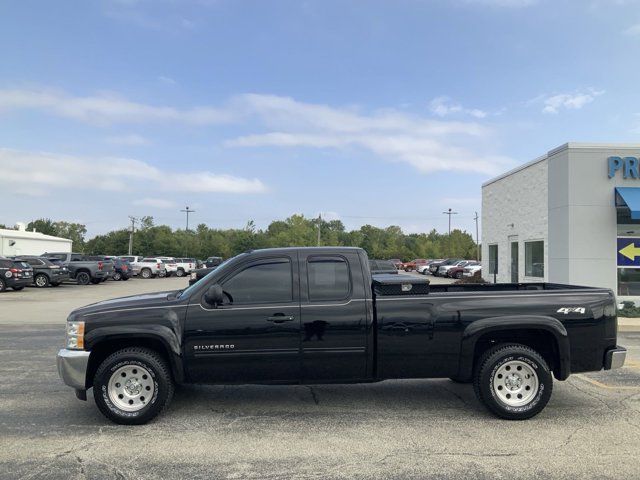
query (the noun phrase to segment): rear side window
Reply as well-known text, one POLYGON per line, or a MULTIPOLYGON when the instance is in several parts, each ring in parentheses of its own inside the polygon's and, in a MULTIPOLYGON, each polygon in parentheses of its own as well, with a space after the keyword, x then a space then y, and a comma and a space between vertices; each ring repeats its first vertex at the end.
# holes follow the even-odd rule
POLYGON ((234 305, 254 303, 285 303, 293 301, 293 285, 291 263, 289 259, 270 259, 247 267, 223 283, 223 290, 231 296, 234 305))
POLYGON ((309 259, 307 264, 308 286, 309 297, 310 301, 319 301, 342 300, 350 296, 351 285, 349 267, 345 259, 338 257, 327 257, 317 256, 309 259))
POLYGON ((12 262, 8 260, 0 260, 0 268, 10 268, 13 266, 13 262, 12 262))

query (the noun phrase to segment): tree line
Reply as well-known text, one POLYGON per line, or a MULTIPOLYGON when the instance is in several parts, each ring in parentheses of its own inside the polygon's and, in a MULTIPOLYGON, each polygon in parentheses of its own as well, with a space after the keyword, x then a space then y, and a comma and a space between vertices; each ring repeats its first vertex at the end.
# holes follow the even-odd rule
MULTIPOLYGON (((325 246, 354 246, 364 248, 370 257, 379 259, 398 258, 406 261, 416 258, 437 258, 454 257, 476 259, 476 244, 469 233, 455 229, 448 235, 439 233, 434 229, 427 233, 405 234, 398 225, 384 228, 365 225, 356 230, 347 231, 341 220, 310 219, 300 215, 293 215, 287 219, 272 221, 266 229, 258 229, 252 220, 242 229, 216 229, 200 223, 194 230, 173 229, 166 225, 155 225, 153 217, 143 217, 133 236, 133 254, 142 256, 161 255, 180 257, 185 256, 203 259, 213 255, 227 258, 250 249, 295 246, 315 246, 319 244, 325 246)), ((85 240, 86 228, 83 224, 39 219, 29 223, 27 227, 42 233, 72 239, 74 251, 94 255, 122 255, 128 251, 130 231, 126 228, 116 230, 85 240)))

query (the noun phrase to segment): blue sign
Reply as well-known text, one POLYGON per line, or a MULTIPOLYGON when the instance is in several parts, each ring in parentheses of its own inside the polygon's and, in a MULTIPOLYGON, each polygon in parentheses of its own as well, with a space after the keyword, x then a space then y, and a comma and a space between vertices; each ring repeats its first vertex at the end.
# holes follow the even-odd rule
POLYGON ((617 266, 624 267, 640 267, 640 238, 617 238, 617 266))
POLYGON ((626 157, 612 156, 608 158, 608 178, 613 178, 618 171, 621 171, 624 179, 630 178, 639 179, 640 177, 640 163, 638 157, 626 157))

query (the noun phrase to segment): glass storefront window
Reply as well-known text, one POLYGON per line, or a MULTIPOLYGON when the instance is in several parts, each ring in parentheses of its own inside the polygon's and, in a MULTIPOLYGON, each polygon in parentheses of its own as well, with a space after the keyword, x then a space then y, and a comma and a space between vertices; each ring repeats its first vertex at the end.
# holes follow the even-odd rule
POLYGON ((618 268, 618 290, 617 294, 623 296, 640 296, 640 268, 618 268))
POLYGON ((525 242, 525 276, 530 277, 537 277, 544 278, 544 241, 533 241, 531 242, 525 242))

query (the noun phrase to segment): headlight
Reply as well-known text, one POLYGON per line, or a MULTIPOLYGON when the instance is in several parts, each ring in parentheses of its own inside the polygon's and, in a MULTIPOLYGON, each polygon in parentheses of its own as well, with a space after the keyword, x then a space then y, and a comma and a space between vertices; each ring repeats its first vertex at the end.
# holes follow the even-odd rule
POLYGON ((80 350, 84 349, 84 340, 85 322, 81 321, 75 321, 71 322, 67 322, 66 331, 66 347, 69 349, 80 350))

